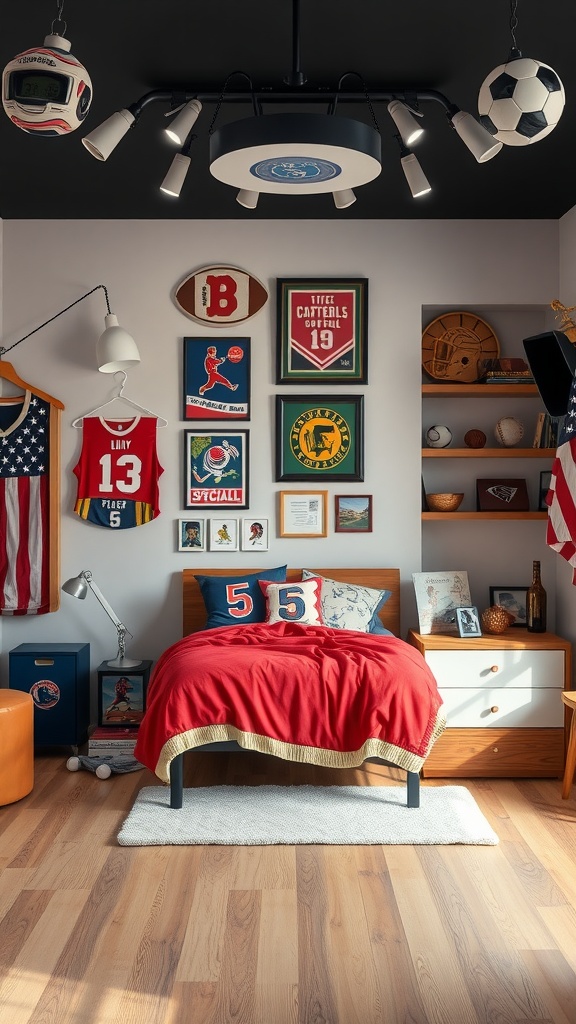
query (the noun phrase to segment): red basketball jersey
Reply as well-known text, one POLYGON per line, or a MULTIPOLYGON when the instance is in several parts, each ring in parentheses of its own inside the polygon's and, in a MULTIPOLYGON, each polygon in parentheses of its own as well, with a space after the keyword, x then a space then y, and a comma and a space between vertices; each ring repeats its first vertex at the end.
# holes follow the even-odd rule
POLYGON ((159 515, 159 478, 163 471, 158 461, 156 440, 157 434, 157 417, 142 416, 126 419, 107 420, 96 416, 83 418, 83 438, 81 454, 74 471, 78 481, 77 496, 74 511, 83 518, 100 525, 115 528, 129 528, 149 521, 159 515))

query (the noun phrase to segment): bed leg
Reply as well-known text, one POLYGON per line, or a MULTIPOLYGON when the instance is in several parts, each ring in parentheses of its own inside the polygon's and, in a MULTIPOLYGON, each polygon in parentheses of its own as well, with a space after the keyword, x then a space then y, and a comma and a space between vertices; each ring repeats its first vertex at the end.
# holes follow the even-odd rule
POLYGON ((420 805, 420 789, 419 785, 420 781, 419 773, 407 771, 407 806, 410 808, 418 808, 420 805))
POLYGON ((180 754, 171 761, 170 768, 170 807, 173 809, 181 809, 183 804, 183 763, 184 755, 180 754))

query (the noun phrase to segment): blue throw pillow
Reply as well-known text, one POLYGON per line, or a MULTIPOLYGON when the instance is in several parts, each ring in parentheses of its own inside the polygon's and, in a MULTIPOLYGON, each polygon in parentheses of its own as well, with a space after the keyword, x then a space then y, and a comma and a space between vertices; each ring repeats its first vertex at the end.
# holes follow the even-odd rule
POLYGON ((238 574, 228 577, 195 575, 201 590, 207 613, 206 629, 222 626, 227 626, 264 621, 266 614, 265 598, 259 586, 258 580, 268 580, 284 582, 286 578, 287 566, 285 565, 255 573, 238 574))
POLYGON ((391 631, 384 627, 377 613, 375 613, 370 623, 370 627, 368 631, 370 634, 379 635, 383 635, 394 636, 395 634, 391 631))

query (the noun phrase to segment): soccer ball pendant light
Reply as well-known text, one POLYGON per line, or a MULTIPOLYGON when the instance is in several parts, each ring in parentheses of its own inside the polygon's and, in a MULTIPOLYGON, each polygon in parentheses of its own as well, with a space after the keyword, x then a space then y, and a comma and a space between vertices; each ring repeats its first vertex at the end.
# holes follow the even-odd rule
POLYGON ((548 65, 536 59, 524 57, 516 45, 515 31, 517 24, 516 11, 518 0, 511 0, 510 8, 511 12, 510 25, 512 45, 507 62, 498 66, 486 78, 479 89, 478 106, 481 124, 496 140, 511 146, 525 146, 541 140, 551 132, 560 120, 565 102, 564 87, 557 73, 548 65))

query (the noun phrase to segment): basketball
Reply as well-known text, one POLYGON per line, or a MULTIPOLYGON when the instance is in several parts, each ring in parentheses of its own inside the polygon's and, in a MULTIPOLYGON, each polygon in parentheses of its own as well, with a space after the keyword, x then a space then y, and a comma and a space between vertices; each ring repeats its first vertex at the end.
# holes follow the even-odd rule
POLYGON ((472 448, 482 448, 485 446, 487 438, 485 433, 479 429, 475 428, 466 432, 464 436, 464 441, 467 447, 472 448))

